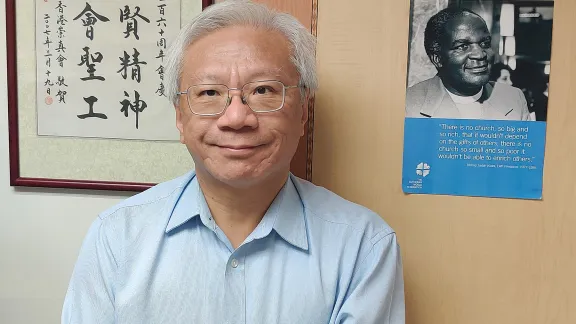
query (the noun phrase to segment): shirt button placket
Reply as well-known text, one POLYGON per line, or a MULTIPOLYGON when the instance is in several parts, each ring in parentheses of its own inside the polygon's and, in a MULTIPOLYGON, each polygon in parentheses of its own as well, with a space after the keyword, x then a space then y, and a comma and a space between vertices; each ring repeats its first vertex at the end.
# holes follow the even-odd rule
POLYGON ((224 302, 227 309, 226 316, 226 323, 245 323, 246 312, 245 297, 246 292, 245 285, 245 275, 244 258, 240 252, 236 251, 231 258, 228 263, 226 270, 225 282, 226 286, 225 291, 225 297, 224 302))

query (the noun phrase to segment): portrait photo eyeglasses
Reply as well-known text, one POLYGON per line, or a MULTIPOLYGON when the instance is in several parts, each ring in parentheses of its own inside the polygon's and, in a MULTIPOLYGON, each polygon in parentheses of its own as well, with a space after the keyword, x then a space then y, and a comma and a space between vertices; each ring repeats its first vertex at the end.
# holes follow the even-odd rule
POLYGON ((231 91, 239 91, 242 103, 246 105, 256 113, 264 113, 277 111, 283 108, 285 101, 287 89, 300 88, 298 85, 288 86, 277 80, 261 80, 247 83, 240 88, 231 88, 222 84, 204 84, 192 85, 185 91, 179 92, 178 95, 186 95, 189 109, 194 114, 202 116, 213 116, 222 114, 232 101, 231 91))

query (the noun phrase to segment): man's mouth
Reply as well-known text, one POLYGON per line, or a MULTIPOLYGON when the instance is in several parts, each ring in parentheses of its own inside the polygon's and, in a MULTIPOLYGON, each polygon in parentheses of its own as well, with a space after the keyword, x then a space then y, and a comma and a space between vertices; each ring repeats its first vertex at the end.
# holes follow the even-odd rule
POLYGON ((235 150, 252 149, 257 147, 260 145, 229 145, 226 144, 222 145, 216 145, 222 148, 230 149, 235 150))
POLYGON ((469 67, 465 69, 469 71, 470 72, 476 74, 483 74, 488 72, 488 64, 474 67, 469 67))
POLYGON ((214 145, 226 154, 237 155, 242 155, 251 154, 255 152, 263 145, 259 145, 233 144, 220 144, 218 145, 214 145))

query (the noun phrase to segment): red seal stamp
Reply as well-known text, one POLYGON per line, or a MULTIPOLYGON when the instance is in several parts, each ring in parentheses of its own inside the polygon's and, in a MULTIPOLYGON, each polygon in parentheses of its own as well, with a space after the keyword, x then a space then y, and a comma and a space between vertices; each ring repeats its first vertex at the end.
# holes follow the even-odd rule
POLYGON ((53 102, 53 98, 49 96, 48 95, 45 99, 45 102, 47 105, 51 105, 53 102))

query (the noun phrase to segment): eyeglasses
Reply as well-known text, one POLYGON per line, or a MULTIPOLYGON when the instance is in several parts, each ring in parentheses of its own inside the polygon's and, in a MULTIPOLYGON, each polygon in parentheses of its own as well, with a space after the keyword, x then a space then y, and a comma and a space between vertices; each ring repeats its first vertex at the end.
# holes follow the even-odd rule
POLYGON ((273 80, 265 80, 246 83, 242 88, 230 88, 222 84, 202 84, 190 86, 186 91, 178 92, 178 96, 186 94, 189 108, 192 113, 201 116, 213 116, 222 114, 232 101, 232 97, 229 92, 233 90, 240 91, 241 102, 257 113, 264 113, 278 111, 284 106, 285 100, 286 89, 297 88, 301 86, 285 86, 281 81, 273 80))

